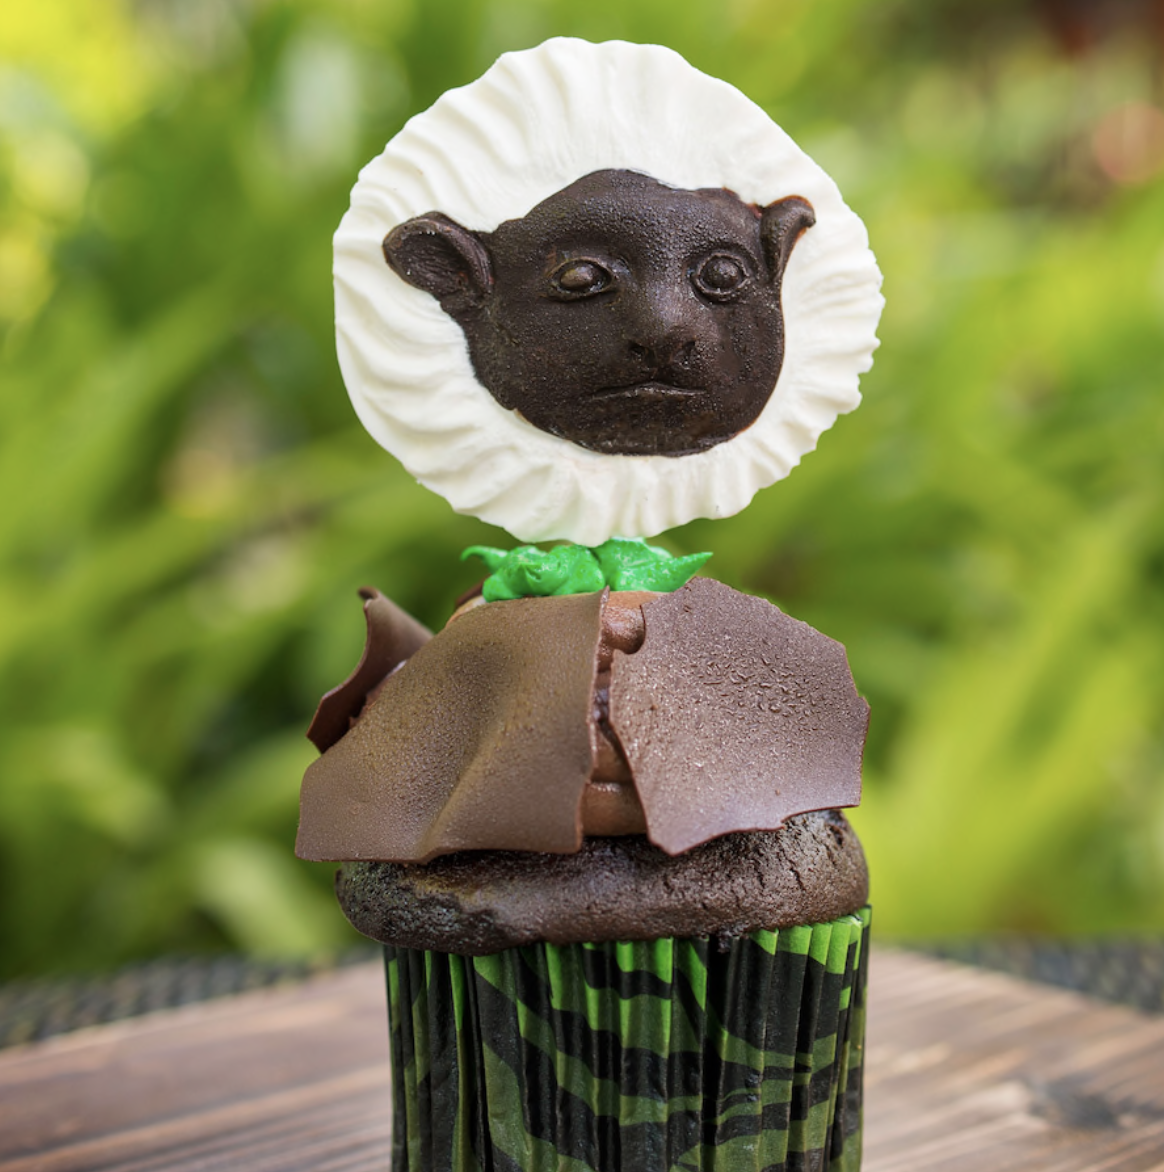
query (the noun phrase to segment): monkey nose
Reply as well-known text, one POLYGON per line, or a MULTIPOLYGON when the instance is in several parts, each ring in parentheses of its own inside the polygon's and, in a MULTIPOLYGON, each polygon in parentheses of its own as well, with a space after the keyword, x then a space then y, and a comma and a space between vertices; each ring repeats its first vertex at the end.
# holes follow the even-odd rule
POLYGON ((663 370, 669 368, 684 369, 690 366, 695 355, 696 343, 690 336, 677 335, 669 337, 652 339, 650 343, 646 344, 632 340, 629 344, 630 353, 637 360, 654 371, 663 370))

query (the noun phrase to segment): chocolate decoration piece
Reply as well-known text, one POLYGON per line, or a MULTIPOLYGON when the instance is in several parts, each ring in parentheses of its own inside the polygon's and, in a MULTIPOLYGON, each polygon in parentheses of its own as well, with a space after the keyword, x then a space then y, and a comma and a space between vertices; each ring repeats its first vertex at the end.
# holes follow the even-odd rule
POLYGON ((362 710, 369 694, 392 671, 432 638, 432 632, 376 589, 364 586, 358 593, 363 598, 367 632, 365 647, 361 660, 351 676, 321 699, 306 735, 322 753, 345 735, 362 710))
POLYGON ((674 855, 729 832, 776 828, 794 813, 859 804, 863 747, 868 723, 868 704, 857 694, 843 646, 763 600, 742 594, 711 579, 697 578, 677 592, 659 596, 642 606, 646 629, 643 647, 633 655, 615 652, 610 690, 610 722, 629 763, 645 813, 650 841, 674 855))
POLYGON ((355 726, 306 771, 302 788, 298 855, 308 859, 389 859, 422 862, 436 855, 469 849, 575 851, 581 844, 578 807, 591 767, 590 720, 603 595, 591 594, 490 603, 465 611, 388 678, 355 726))
POLYGON ((674 593, 625 592, 549 597, 470 605, 373 692, 355 726, 309 768, 303 782, 298 854, 311 859, 368 859, 412 863, 463 850, 575 852, 585 835, 646 834, 671 855, 731 832, 776 829, 793 814, 858 804, 867 704, 857 695, 842 647, 771 605, 708 579, 695 579, 674 593))
POLYGON ((842 814, 831 811, 798 815, 779 830, 728 835, 677 857, 668 856, 641 837, 588 839, 577 854, 563 855, 511 852, 468 852, 446 856, 425 866, 362 862, 345 864, 337 875, 337 892, 345 913, 358 930, 382 942, 412 948, 480 955, 543 940, 556 944, 708 935, 737 936, 755 930, 825 922, 863 907, 868 895, 868 875, 860 843, 842 814))
POLYGON ((521 218, 503 222, 494 232, 474 232, 435 210, 397 226, 382 242, 386 261, 401 278, 433 295, 465 333, 475 374, 496 400, 545 432, 605 454, 679 456, 708 449, 750 427, 768 402, 782 368, 785 341, 780 283, 795 240, 816 221, 809 202, 793 195, 760 209, 725 189, 678 190, 631 170, 603 170, 587 175, 554 194, 521 218))

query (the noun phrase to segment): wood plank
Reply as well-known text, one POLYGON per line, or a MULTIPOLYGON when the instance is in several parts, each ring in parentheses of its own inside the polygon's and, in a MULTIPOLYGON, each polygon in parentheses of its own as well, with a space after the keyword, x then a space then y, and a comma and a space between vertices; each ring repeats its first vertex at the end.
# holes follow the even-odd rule
MULTIPOLYGON (((0 1172, 385 1172, 390 1134, 383 981, 379 965, 366 965, 315 979, 292 989, 262 991, 94 1029, 0 1054, 0 1172)), ((865 1172, 1164 1172, 1164 1019, 1097 1003, 1072 994, 945 962, 882 950, 875 952, 872 967, 865 1172)))
POLYGON ((1100 1003, 1075 994, 953 964, 905 954, 874 951, 871 973, 865 1172, 1033 1172, 1164 1172, 1164 1019, 1100 1003))
POLYGON ((373 963, 316 979, 290 990, 261 991, 85 1031, 0 1054, 0 1168, 5 1172, 56 1172, 212 1169, 299 1170, 385 1168, 390 1129, 384 984, 381 966, 373 963))

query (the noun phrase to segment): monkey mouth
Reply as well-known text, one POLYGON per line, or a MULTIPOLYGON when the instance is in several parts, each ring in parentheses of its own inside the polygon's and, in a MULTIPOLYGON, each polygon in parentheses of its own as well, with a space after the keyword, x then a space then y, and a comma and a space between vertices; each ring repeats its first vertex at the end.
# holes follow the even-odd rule
POLYGON ((702 388, 683 387, 655 380, 650 380, 626 385, 601 388, 587 397, 593 400, 603 401, 614 400, 632 400, 643 403, 654 402, 662 402, 679 398, 688 398, 700 396, 704 393, 702 388))
POLYGON ((554 432, 583 447, 609 454, 642 456, 690 454, 720 442, 732 433, 724 430, 714 392, 708 388, 675 385, 655 378, 627 384, 594 389, 573 402, 570 420, 555 419, 554 432))

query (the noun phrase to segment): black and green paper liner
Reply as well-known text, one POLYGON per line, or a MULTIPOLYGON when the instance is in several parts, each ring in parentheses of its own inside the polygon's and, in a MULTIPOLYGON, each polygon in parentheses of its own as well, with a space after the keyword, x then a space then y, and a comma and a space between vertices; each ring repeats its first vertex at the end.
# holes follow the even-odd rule
POLYGON ((857 1172, 861 1147, 861 1085, 869 913, 866 909, 824 924, 752 933, 721 948, 714 938, 559 946, 535 945, 474 958, 386 946, 393 1075, 393 1172, 857 1172))

